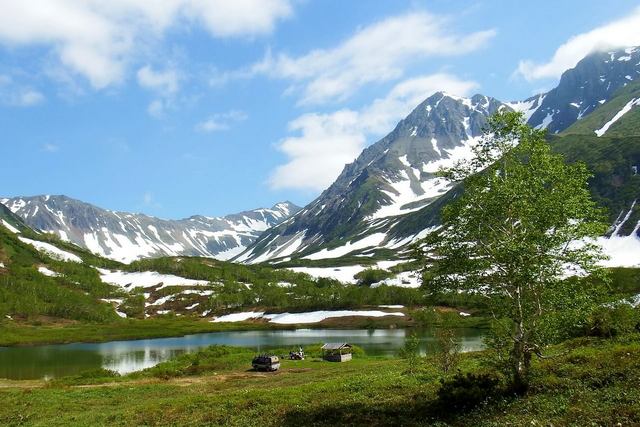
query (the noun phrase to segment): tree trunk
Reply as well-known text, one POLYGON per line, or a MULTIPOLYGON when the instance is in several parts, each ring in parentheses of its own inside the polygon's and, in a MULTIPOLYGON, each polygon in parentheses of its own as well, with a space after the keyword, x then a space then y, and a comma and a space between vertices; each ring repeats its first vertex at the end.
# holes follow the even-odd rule
POLYGON ((514 392, 518 394, 523 394, 527 391, 529 383, 529 374, 531 359, 531 352, 526 349, 524 343, 521 341, 515 341, 511 356, 512 372, 512 383, 511 385, 514 392))

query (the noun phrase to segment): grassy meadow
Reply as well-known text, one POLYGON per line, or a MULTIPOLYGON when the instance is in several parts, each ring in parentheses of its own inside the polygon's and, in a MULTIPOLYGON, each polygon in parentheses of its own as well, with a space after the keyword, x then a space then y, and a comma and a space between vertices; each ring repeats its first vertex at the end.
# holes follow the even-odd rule
POLYGON ((531 388, 525 396, 517 397, 505 390, 503 377, 492 365, 492 355, 489 351, 463 354, 456 370, 465 373, 486 374, 496 380, 488 386, 479 381, 475 386, 484 398, 475 405, 464 404, 473 398, 457 389, 443 396, 442 381, 451 380, 454 373, 444 374, 439 370, 437 356, 418 358, 411 370, 406 359, 369 357, 357 351, 352 362, 339 364, 320 361, 317 347, 307 349, 311 357, 304 361, 283 361, 281 371, 274 373, 262 373, 250 371, 251 350, 227 347, 212 347, 199 352, 181 356, 144 371, 123 376, 102 370, 51 381, 0 381, 0 424, 9 426, 192 425, 272 426, 318 425, 438 425, 442 426, 567 425, 637 425, 640 421, 640 336, 636 333, 612 339, 582 338, 568 341, 549 350, 559 356, 552 359, 534 361, 531 388))

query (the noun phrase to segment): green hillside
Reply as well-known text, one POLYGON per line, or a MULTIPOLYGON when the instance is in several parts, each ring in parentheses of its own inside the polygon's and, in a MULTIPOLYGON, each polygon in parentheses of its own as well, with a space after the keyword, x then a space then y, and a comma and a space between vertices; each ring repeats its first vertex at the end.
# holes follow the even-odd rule
MULTIPOLYGON (((634 99, 640 99, 640 82, 623 87, 612 100, 606 103, 559 135, 550 136, 550 141, 555 150, 563 154, 568 162, 581 161, 586 163, 594 175, 589 182, 593 197, 599 204, 607 209, 612 223, 620 216, 627 213, 634 201, 640 200, 640 107, 635 106, 622 116, 599 138, 594 131, 602 128, 608 122, 626 105, 634 99)), ((637 206, 621 230, 621 234, 629 234, 640 220, 640 210, 637 206)))
MULTIPOLYGON (((640 82, 630 83, 618 91, 611 100, 605 103, 594 111, 586 116, 564 131, 562 135, 570 135, 574 134, 583 135, 595 135, 595 131, 602 128, 605 124, 611 120, 630 102, 634 100, 640 99, 640 82)), ((604 134, 607 137, 621 137, 640 136, 640 107, 636 105, 614 122, 604 134)))
POLYGON ((114 287, 103 283, 100 279, 97 270, 90 265, 113 265, 114 263, 97 257, 77 247, 61 242, 50 236, 42 235, 33 231, 14 218, 12 226, 20 230, 19 234, 0 224, 0 261, 3 266, 0 270, 0 317, 34 318, 42 316, 75 320, 96 321, 116 320, 117 316, 111 305, 100 301, 100 299, 121 296, 121 291, 114 287), (61 261, 20 240, 19 237, 54 243, 58 247, 83 259, 83 263, 61 261), (45 268, 58 276, 49 276, 40 272, 38 268, 45 268))

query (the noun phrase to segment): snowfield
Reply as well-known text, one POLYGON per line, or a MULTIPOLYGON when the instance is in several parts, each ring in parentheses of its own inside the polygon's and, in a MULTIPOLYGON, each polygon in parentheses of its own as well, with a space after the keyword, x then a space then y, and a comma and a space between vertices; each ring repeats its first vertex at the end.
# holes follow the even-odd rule
POLYGON ((383 285, 400 287, 411 288, 419 288, 421 284, 420 278, 418 273, 413 271, 409 271, 400 273, 393 277, 379 282, 374 283, 370 286, 373 288, 383 285))
POLYGON ((353 243, 351 241, 342 246, 332 249, 324 249, 320 251, 304 257, 303 259, 317 260, 331 258, 338 258, 356 250, 372 247, 378 247, 383 242, 386 237, 386 233, 375 233, 353 243))
POLYGON ((637 236, 638 226, 631 236, 613 236, 609 238, 599 238, 598 241, 602 248, 604 253, 609 256, 609 259, 604 261, 603 265, 607 267, 640 267, 640 238, 637 236))
POLYGON ((236 322, 245 321, 251 319, 257 319, 263 317, 264 312, 256 312, 250 311, 252 312, 244 312, 225 315, 216 318, 212 321, 213 323, 228 322, 236 322))
POLYGON ((47 268, 48 267, 41 266, 39 268, 38 266, 38 271, 42 274, 49 277, 56 277, 60 276, 60 274, 47 268))
POLYGON ((37 241, 22 237, 18 237, 20 241, 21 241, 34 247, 39 251, 46 254, 52 258, 63 261, 82 263, 82 259, 76 255, 66 251, 60 249, 51 244, 44 242, 37 241))
POLYGON ((196 286, 207 285, 209 282, 202 280, 194 280, 172 275, 168 275, 150 271, 142 272, 124 272, 118 270, 114 271, 98 268, 101 279, 103 282, 130 289, 139 287, 144 288, 155 286, 159 284, 166 286, 196 286))
POLYGON ((212 322, 216 323, 223 322, 236 322, 263 318, 274 324, 304 324, 317 323, 330 318, 358 316, 361 317, 379 317, 392 316, 403 317, 405 313, 399 312, 388 312, 377 310, 339 310, 335 311, 319 311, 300 313, 265 314, 264 312, 243 312, 226 315, 215 318, 212 322))
POLYGON ((640 98, 635 98, 630 101, 619 111, 615 114, 613 118, 606 123, 599 129, 594 132, 599 137, 603 136, 613 124, 617 121, 628 112, 635 106, 640 106, 640 98))
POLYGON ((20 232, 19 230, 14 227, 9 223, 3 219, 2 220, 2 224, 11 232, 15 234, 19 234, 20 232))
POLYGON ((328 267, 324 268, 320 267, 295 267, 289 268, 291 271, 308 274, 313 277, 318 278, 331 278, 339 281, 343 283, 355 283, 356 281, 354 275, 364 270, 365 267, 358 265, 356 266, 334 267, 328 267))

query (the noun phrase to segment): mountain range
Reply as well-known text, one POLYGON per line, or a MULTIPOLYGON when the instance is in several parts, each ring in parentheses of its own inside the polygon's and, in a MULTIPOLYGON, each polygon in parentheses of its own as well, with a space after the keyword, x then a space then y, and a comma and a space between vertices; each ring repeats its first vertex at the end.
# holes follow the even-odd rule
POLYGON ((124 262, 128 262, 145 257, 170 256, 198 256, 228 259, 240 253, 263 232, 295 214, 300 208, 289 202, 279 203, 268 209, 257 209, 219 217, 210 217, 198 215, 178 220, 166 220, 145 215, 106 210, 87 203, 64 196, 47 196, 0 198, 0 203, 7 207, 33 229, 57 235, 61 239, 75 244, 102 256, 124 262))
POLYGON ((62 196, 43 196, 0 199, 11 211, 34 229, 49 232, 103 256, 127 262, 138 258, 166 255, 194 255, 252 263, 264 262, 311 265, 315 263, 347 258, 364 260, 378 255, 393 258, 408 254, 411 244, 439 225, 439 210, 462 191, 436 176, 437 171, 471 155, 471 149, 481 136, 488 117, 500 110, 520 110, 530 126, 547 130, 552 146, 570 161, 582 160, 595 172, 590 184, 595 199, 609 210, 612 226, 609 236, 639 235, 640 213, 636 203, 640 196, 640 107, 640 48, 627 48, 616 51, 592 53, 562 75, 557 87, 522 101, 505 102, 480 94, 465 98, 442 92, 435 93, 424 100, 384 138, 366 148, 319 197, 301 209, 288 202, 277 204, 269 209, 259 209, 218 218, 195 216, 180 220, 162 220, 144 215, 109 211, 62 196))
MULTIPOLYGON (((315 200, 291 218, 260 236, 237 260, 244 262, 287 261, 292 258, 312 261, 347 256, 370 256, 385 249, 392 249, 396 255, 438 225, 440 208, 460 190, 451 187, 434 175, 439 167, 448 167, 471 154, 471 147, 481 135, 483 126, 489 116, 502 109, 511 109, 522 112, 528 124, 539 129, 547 129, 550 135, 562 135, 563 131, 583 133, 595 138, 594 129, 568 128, 605 108, 610 111, 609 101, 618 106, 620 91, 632 86, 640 74, 640 48, 629 48, 612 52, 596 52, 584 58, 573 68, 564 72, 557 87, 545 93, 517 102, 504 102, 482 95, 464 98, 440 92, 429 97, 400 122, 392 132, 364 150, 354 162, 346 166, 336 181, 315 200)), ((621 198, 614 190, 600 202, 606 205, 621 198)), ((623 209, 610 212, 616 217, 622 214, 623 209)), ((636 123, 630 114, 624 122, 636 123)), ((576 145, 576 138, 562 141, 576 145)), ((598 187, 607 186, 611 190, 611 181, 598 187)), ((630 209, 632 201, 627 201, 626 210, 630 209)), ((563 145, 557 137, 554 145, 563 145)), ((606 158, 611 152, 600 153, 606 158)), ((632 103, 629 108, 636 108, 637 104, 632 103)))

